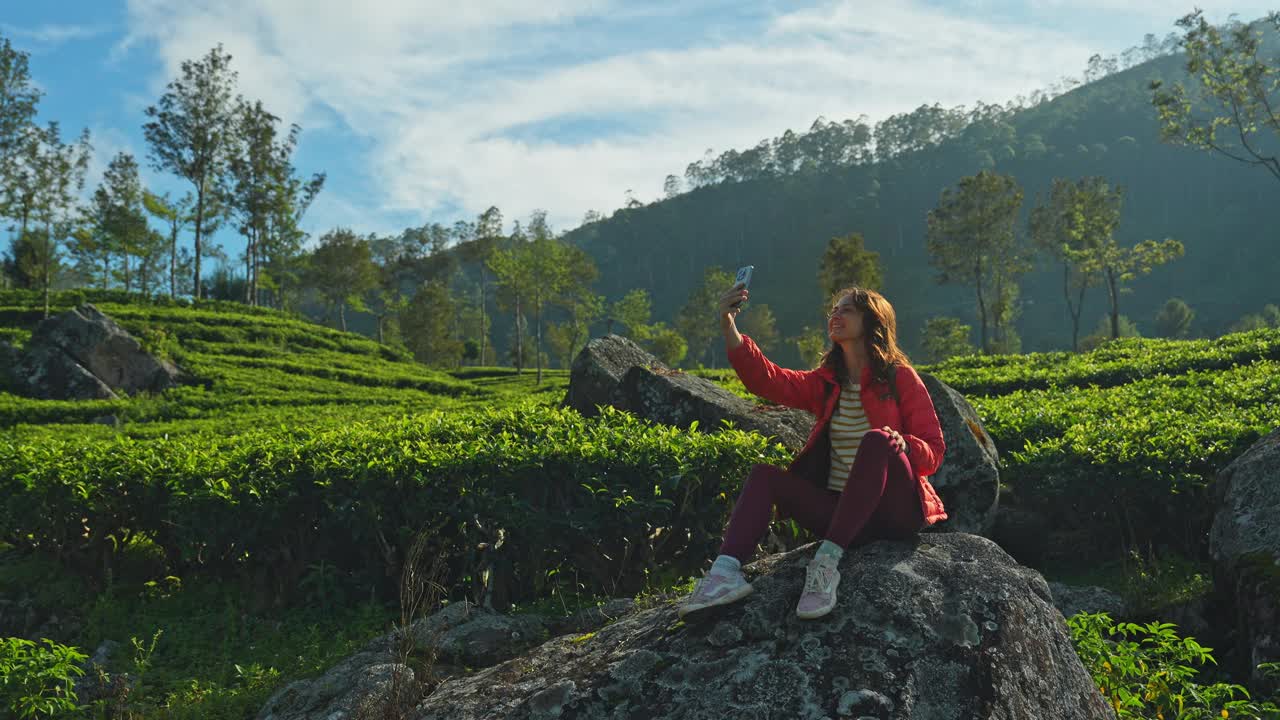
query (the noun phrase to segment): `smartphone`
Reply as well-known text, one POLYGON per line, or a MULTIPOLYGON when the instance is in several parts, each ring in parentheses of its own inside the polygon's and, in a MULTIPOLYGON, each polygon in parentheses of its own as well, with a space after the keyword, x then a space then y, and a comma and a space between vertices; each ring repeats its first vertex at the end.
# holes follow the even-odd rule
MULTIPOLYGON (((749 288, 754 268, 754 266, 749 265, 743 267, 738 270, 735 280, 735 286, 741 284, 744 289, 749 288)), ((739 302, 732 305, 737 309, 743 303, 739 302)))

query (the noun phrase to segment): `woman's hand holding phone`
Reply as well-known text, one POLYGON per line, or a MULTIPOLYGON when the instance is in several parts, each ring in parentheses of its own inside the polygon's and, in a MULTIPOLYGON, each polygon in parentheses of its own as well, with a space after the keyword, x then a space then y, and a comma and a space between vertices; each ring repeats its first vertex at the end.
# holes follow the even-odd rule
POLYGON ((739 313, 741 312, 741 304, 746 301, 748 294, 748 290, 740 283, 735 283, 731 288, 721 295, 718 306, 719 316, 722 322, 727 319, 730 320, 739 313))

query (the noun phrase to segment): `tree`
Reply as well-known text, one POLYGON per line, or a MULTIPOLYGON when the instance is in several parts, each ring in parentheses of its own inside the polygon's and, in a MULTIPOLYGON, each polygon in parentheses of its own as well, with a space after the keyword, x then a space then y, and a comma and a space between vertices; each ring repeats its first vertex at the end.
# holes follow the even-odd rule
POLYGON ((683 360, 687 352, 688 346, 684 338, 674 329, 661 322, 648 326, 645 348, 665 364, 670 367, 675 367, 683 360))
MULTIPOLYGON (((1186 56, 1186 71, 1198 84, 1190 93, 1180 82, 1166 88, 1160 80, 1151 82, 1152 102, 1159 114, 1162 140, 1217 152, 1247 165, 1265 167, 1275 179, 1280 180, 1280 107, 1276 95, 1280 88, 1280 61, 1259 58, 1264 34, 1250 24, 1232 22, 1224 28, 1215 27, 1206 20, 1202 10, 1198 9, 1176 21, 1184 33, 1181 44, 1186 56)), ((1263 21, 1280 30, 1280 12, 1273 12, 1263 21)))
POLYGON ((607 332, 614 332, 613 326, 615 322, 621 324, 625 329, 626 334, 634 340, 641 341, 646 337, 651 317, 651 299, 647 290, 640 288, 634 288, 621 298, 611 304, 607 319, 607 332))
POLYGON ((151 216, 167 224, 169 232, 168 238, 169 258, 168 276, 169 282, 169 295, 171 299, 177 297, 178 255, 177 239, 180 231, 193 220, 192 211, 194 199, 190 192, 177 200, 171 200, 168 194, 156 195, 144 189, 143 200, 144 207, 151 216))
POLYGON ((194 291, 197 302, 201 296, 201 267, 208 200, 217 190, 227 159, 227 154, 234 130, 235 89, 237 74, 230 70, 231 56, 218 44, 199 60, 182 62, 180 77, 171 81, 157 104, 146 109, 146 114, 151 120, 144 125, 144 134, 150 147, 149 158, 154 169, 171 172, 191 182, 194 187, 194 291))
POLYGON ((50 295, 55 276, 61 266, 60 249, 63 240, 73 234, 75 217, 80 213, 78 196, 83 187, 92 148, 87 130, 83 131, 79 139, 71 145, 61 141, 59 125, 52 121, 41 133, 40 148, 36 162, 37 193, 33 209, 33 218, 44 225, 41 235, 44 246, 38 256, 40 263, 40 284, 44 292, 44 316, 48 318, 50 311, 50 295))
POLYGON ((337 307, 341 329, 346 332, 345 308, 348 303, 359 302, 360 296, 372 288, 377 281, 375 268, 368 243, 349 229, 339 228, 322 235, 319 245, 310 257, 310 285, 316 289, 331 307, 337 307))
POLYGON ((935 317, 925 320, 922 343, 926 362, 940 362, 954 356, 972 354, 977 350, 969 340, 971 328, 956 318, 946 317, 935 317))
POLYGON ((713 266, 705 269, 702 281, 693 291, 677 315, 675 326, 680 335, 686 339, 690 353, 689 358, 697 363, 710 355, 714 367, 714 352, 710 346, 713 339, 719 336, 720 331, 715 321, 715 316, 719 297, 733 285, 734 277, 722 268, 713 266))
POLYGON ((1182 339, 1188 336, 1191 323, 1196 313, 1185 302, 1179 298, 1169 298, 1155 318, 1156 334, 1161 337, 1176 339, 1182 339))
POLYGON ((229 146, 227 165, 229 181, 222 190, 225 204, 237 220, 239 232, 246 238, 245 273, 247 279, 245 303, 259 305, 262 287, 267 284, 279 287, 269 272, 264 279, 263 269, 269 264, 280 275, 298 253, 302 236, 296 225, 325 182, 325 174, 319 173, 304 181, 296 177, 292 157, 297 145, 300 127, 294 124, 282 135, 276 126, 281 120, 266 110, 260 101, 252 103, 238 102, 235 111, 235 132, 229 146))
POLYGON ((743 332, 750 335, 763 352, 771 352, 776 346, 779 339, 779 335, 776 325, 776 320, 769 306, 763 303, 759 303, 745 309, 736 319, 743 332))
POLYGON ((1112 339, 1121 337, 1119 302, 1121 294, 1129 290, 1123 286, 1141 274, 1150 273, 1154 268, 1184 255, 1184 248, 1181 242, 1170 238, 1160 241, 1146 240, 1132 247, 1121 247, 1113 236, 1100 237, 1097 245, 1079 250, 1065 250, 1072 262, 1078 263, 1082 272, 1100 274, 1107 288, 1110 306, 1111 334, 1112 339))
POLYGON ((14 161, 29 141, 41 92, 31 82, 28 64, 29 54, 14 49, 8 38, 0 37, 0 216, 13 217, 13 194, 22 192, 22 178, 14 176, 14 161))
POLYGON ((1029 224, 1032 243, 1053 260, 1061 262, 1063 270, 1063 293, 1072 321, 1072 349, 1079 350, 1079 329, 1086 289, 1099 282, 1098 273, 1084 271, 1077 260, 1079 253, 1097 247, 1113 235, 1120 218, 1121 191, 1112 191, 1101 177, 1090 177, 1074 182, 1055 178, 1048 199, 1031 210, 1029 224))
POLYGON ((803 331, 797 336, 790 338, 790 342, 795 346, 802 363, 816 366, 824 352, 830 345, 830 338, 825 328, 819 327, 805 327, 803 331))
POLYGON ((525 322, 522 304, 527 301, 533 284, 533 270, 526 261, 528 253, 526 248, 527 242, 513 233, 507 247, 497 248, 491 253, 487 261, 488 268, 493 271, 499 290, 496 299, 500 308, 512 310, 515 320, 513 327, 515 338, 512 357, 518 374, 522 372, 526 355, 524 345, 525 322))
POLYGON ((143 191, 136 162, 130 153, 120 152, 107 165, 101 184, 93 197, 94 230, 105 259, 114 254, 119 257, 118 273, 127 293, 133 290, 133 272, 132 259, 149 248, 145 247, 151 239, 143 204, 143 191))
POLYGON ((1093 332, 1081 340, 1081 352, 1088 352, 1096 349, 1110 339, 1125 337, 1141 337, 1136 325, 1126 316, 1119 316, 1118 322, 1107 315, 1103 315, 1100 319, 1093 332), (1119 334, 1113 334, 1117 328, 1119 334))
POLYGON ((822 310, 827 310, 831 297, 842 288, 852 285, 875 290, 880 289, 883 281, 879 260, 879 253, 865 249, 864 237, 859 233, 852 233, 842 237, 834 237, 829 241, 822 258, 818 273, 819 285, 824 294, 822 300, 822 310))
POLYGON ((436 367, 449 368, 457 367, 461 360, 464 348, 462 343, 454 337, 452 322, 455 312, 455 302, 445 281, 433 281, 423 285, 414 295, 401 322, 401 329, 407 346, 419 362, 436 367))
POLYGON ((969 285, 974 288, 979 316, 981 349, 988 353, 1007 342, 1016 298, 1017 277, 1029 269, 1025 253, 1017 244, 1014 226, 1024 194, 1012 177, 983 171, 976 175, 963 178, 956 188, 944 189, 938 207, 928 212, 928 233, 927 246, 931 263, 938 271, 937 282, 969 285))

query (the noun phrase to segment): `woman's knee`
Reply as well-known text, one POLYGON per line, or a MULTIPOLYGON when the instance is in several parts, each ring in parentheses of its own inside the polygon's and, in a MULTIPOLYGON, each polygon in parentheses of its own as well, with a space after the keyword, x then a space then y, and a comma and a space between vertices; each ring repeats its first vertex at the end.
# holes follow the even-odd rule
POLYGON ((874 429, 867 432, 862 438, 859 447, 870 446, 880 448, 888 448, 891 444, 891 434, 881 429, 874 429))

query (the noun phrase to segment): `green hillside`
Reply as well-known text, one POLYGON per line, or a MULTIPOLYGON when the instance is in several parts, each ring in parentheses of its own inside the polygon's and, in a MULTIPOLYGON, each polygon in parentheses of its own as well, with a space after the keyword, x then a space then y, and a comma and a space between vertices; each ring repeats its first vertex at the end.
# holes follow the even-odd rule
MULTIPOLYGON (((35 400, 0 391, 0 426, 15 434, 53 424, 73 434, 152 436, 197 432, 232 433, 245 429, 276 425, 296 426, 418 412, 492 406, 513 393, 559 401, 568 378, 564 371, 548 372, 541 386, 534 387, 532 372, 518 377, 509 368, 477 368, 450 374, 423 366, 401 349, 379 344, 365 336, 337 331, 272 309, 252 308, 236 303, 207 303, 198 308, 161 299, 144 300, 119 294, 69 292, 55 295, 53 312, 64 311, 87 299, 156 352, 171 358, 190 376, 187 383, 157 397, 143 396, 110 401, 65 401, 35 400)), ((43 316, 42 302, 29 292, 0 292, 0 337, 22 346, 43 316)))
MULTIPOLYGON (((944 314, 977 323, 971 289, 937 285, 925 251, 925 219, 943 191, 963 177, 988 168, 1013 175, 1024 190, 1023 218, 1054 179, 1100 175, 1127 191, 1117 236, 1122 244, 1171 237, 1184 242, 1187 256, 1134 281, 1120 308, 1149 334, 1157 311, 1169 297, 1181 297, 1197 311, 1193 334, 1217 336, 1243 315, 1274 301, 1274 209, 1280 201, 1280 187, 1270 176, 1215 155, 1161 143, 1147 83, 1182 79, 1181 57, 1162 57, 1085 85, 1048 101, 1012 112, 992 111, 967 115, 963 129, 955 131, 956 119, 927 108, 895 118, 900 134, 915 141, 889 160, 851 164, 818 163, 786 173, 753 166, 729 168, 732 175, 652 205, 620 210, 609 218, 570 231, 568 239, 589 251, 601 269, 598 291, 615 298, 637 285, 651 290, 655 319, 671 321, 708 266, 756 265, 752 300, 772 307, 783 337, 820 322, 816 274, 821 251, 832 236, 862 232, 870 249, 879 252, 885 276, 884 290, 897 309, 900 330, 909 350, 917 350, 924 319, 944 314)), ((1022 281, 1021 316, 1015 324, 1027 351, 1070 347, 1070 322, 1061 293, 1061 269, 1042 264, 1022 281)), ((1103 291, 1094 288, 1087 297, 1082 328, 1087 334, 1107 309, 1103 291)), ((796 142, 822 143, 826 136, 816 131, 796 142)))

